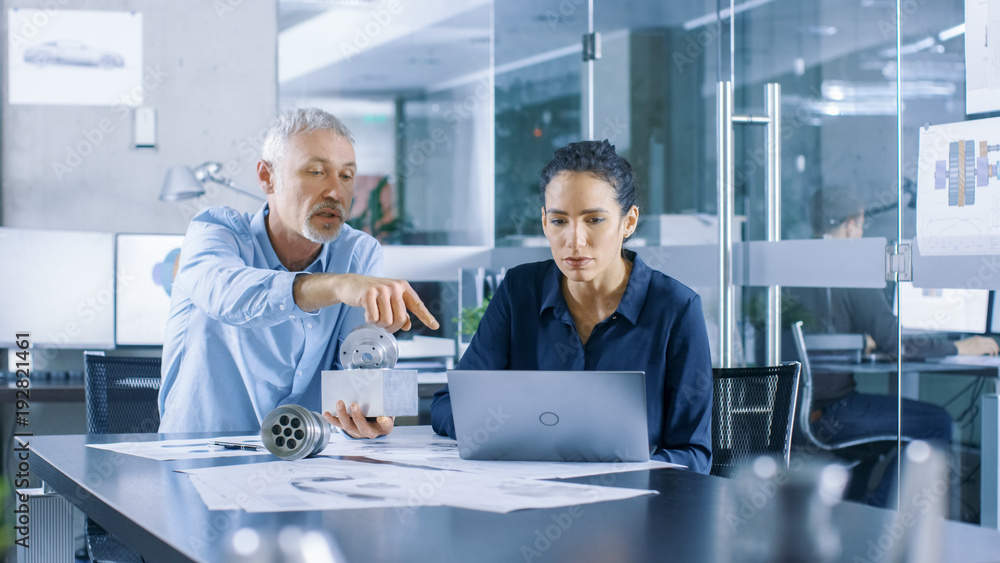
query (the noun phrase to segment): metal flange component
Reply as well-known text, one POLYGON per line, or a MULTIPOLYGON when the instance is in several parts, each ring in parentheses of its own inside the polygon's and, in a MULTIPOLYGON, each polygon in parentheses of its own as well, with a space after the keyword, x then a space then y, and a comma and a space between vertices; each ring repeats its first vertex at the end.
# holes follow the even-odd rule
POLYGON ((341 346, 341 365, 346 369, 390 369, 394 367, 399 355, 399 351, 397 342, 393 335, 381 328, 371 324, 364 324, 354 329, 345 339, 341 346))
POLYGON ((309 410, 299 405, 287 404, 275 408, 263 420, 260 433, 264 445, 268 451, 282 459, 291 461, 318 454, 327 446, 332 432, 331 425, 318 413, 309 410))

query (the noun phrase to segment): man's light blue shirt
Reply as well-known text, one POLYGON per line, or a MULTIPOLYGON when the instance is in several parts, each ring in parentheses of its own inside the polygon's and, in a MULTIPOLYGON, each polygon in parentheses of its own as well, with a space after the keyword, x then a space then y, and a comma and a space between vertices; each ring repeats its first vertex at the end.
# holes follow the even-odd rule
POLYGON ((172 287, 171 306, 163 346, 162 384, 159 396, 160 432, 218 431, 257 431, 264 416, 280 404, 300 404, 313 411, 320 411, 321 370, 340 369, 336 351, 347 334, 364 321, 364 309, 338 304, 308 314, 295 304, 291 290, 296 276, 313 273, 352 273, 370 276, 383 276, 382 248, 373 237, 343 224, 337 240, 323 245, 318 257, 301 272, 289 272, 280 262, 269 240, 264 219, 269 211, 267 203, 254 216, 221 206, 205 209, 192 219, 183 244, 178 271, 172 287))

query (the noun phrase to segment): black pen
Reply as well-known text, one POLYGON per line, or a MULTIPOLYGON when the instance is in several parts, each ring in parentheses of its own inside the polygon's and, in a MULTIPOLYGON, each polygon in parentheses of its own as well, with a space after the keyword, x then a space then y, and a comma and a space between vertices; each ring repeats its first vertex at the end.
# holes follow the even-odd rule
POLYGON ((216 441, 210 441, 209 445, 221 447, 225 449, 234 450, 259 451, 263 448, 257 445, 234 442, 216 441))

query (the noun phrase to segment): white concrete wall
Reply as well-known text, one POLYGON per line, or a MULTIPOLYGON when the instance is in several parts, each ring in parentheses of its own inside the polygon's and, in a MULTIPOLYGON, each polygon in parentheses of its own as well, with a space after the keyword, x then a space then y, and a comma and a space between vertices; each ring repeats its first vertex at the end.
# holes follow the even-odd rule
POLYGON ((221 0, 213 2, 202 0, 4 0, 2 16, 6 33, 9 8, 43 9, 52 5, 71 10, 134 10, 143 14, 144 106, 156 109, 158 147, 154 149, 133 149, 133 116, 119 107, 16 105, 8 104, 8 72, 3 74, 2 140, 2 226, 118 232, 183 233, 196 210, 207 205, 228 205, 248 212, 256 209, 260 202, 221 188, 184 204, 157 201, 166 168, 180 164, 194 166, 208 160, 222 162, 236 180, 256 189, 255 171, 260 135, 277 109, 276 62, 277 0, 221 0))

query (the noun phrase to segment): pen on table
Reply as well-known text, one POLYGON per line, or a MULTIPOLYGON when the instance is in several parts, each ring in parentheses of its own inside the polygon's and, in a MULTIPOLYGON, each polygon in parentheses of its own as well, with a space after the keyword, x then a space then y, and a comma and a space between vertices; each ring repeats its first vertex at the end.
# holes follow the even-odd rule
POLYGON ((225 449, 236 450, 261 451, 262 447, 251 444, 247 444, 235 442, 216 441, 209 441, 209 445, 221 447, 225 449))

